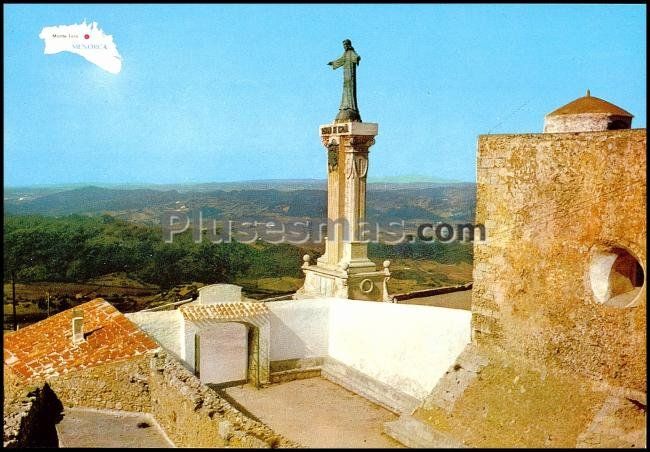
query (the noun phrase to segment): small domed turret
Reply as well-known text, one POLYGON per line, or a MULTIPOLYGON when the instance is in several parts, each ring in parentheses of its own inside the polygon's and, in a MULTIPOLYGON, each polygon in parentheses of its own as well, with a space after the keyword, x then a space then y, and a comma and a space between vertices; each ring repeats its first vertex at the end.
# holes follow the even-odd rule
POLYGON ((544 132, 548 133, 561 132, 575 132, 598 131, 625 129, 630 129, 633 116, 628 112, 611 103, 599 98, 591 96, 588 89, 586 95, 571 102, 550 113, 545 116, 544 127, 544 132))

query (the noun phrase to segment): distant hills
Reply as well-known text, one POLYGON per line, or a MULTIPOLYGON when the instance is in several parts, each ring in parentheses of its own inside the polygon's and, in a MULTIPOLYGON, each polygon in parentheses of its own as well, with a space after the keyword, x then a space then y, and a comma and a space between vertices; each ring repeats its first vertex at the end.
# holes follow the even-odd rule
POLYGON ((368 180, 369 183, 383 183, 406 184, 416 184, 431 183, 440 184, 459 183, 463 183, 463 181, 439 178, 423 175, 402 175, 398 176, 391 176, 374 178, 370 177, 368 180))
MULTIPOLYGON (((71 214, 99 215, 105 213, 132 221, 157 223, 163 212, 169 210, 180 210, 189 212, 199 209, 203 212, 203 217, 237 221, 252 220, 307 218, 316 219, 326 217, 326 184, 324 180, 269 180, 221 183, 153 185, 60 187, 38 187, 4 188, 4 214, 35 214, 55 216, 71 214)), ((424 220, 473 221, 475 206, 475 184, 426 181, 418 180, 416 176, 407 176, 397 183, 394 177, 368 183, 367 216, 369 221, 424 220)))
MULTIPOLYGON (((249 189, 273 189, 280 190, 319 189, 326 189, 326 179, 268 179, 266 180, 258 180, 226 182, 179 183, 173 184, 135 183, 96 183, 92 182, 84 183, 56 184, 4 187, 5 199, 7 195, 13 196, 18 193, 38 193, 43 194, 92 187, 126 190, 147 189, 162 191, 169 190, 176 190, 180 192, 222 190, 227 191, 249 189)), ((469 182, 451 180, 422 175, 402 175, 371 178, 368 179, 368 184, 371 189, 376 185, 383 186, 387 184, 396 188, 404 188, 411 185, 426 185, 465 184, 469 182)))

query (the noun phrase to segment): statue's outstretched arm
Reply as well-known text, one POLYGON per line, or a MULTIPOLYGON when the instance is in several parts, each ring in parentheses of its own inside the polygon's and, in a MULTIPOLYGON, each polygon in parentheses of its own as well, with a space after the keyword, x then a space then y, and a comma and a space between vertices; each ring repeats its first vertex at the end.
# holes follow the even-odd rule
POLYGON ((345 55, 344 55, 339 58, 335 60, 328 63, 328 65, 331 65, 333 69, 337 69, 339 67, 343 66, 345 62, 345 55))

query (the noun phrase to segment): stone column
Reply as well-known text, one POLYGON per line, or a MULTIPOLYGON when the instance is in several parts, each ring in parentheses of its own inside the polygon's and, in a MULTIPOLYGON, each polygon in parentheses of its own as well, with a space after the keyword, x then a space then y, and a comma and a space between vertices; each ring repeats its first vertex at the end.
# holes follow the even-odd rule
POLYGON ((347 122, 328 124, 320 127, 320 136, 328 155, 328 222, 325 252, 317 261, 316 265, 311 265, 307 255, 303 268, 306 276, 305 285, 296 293, 296 298, 307 298, 317 296, 330 296, 381 301, 388 301, 384 280, 390 276, 386 262, 384 270, 378 271, 375 264, 367 258, 367 244, 362 236, 363 225, 366 209, 366 184, 369 160, 369 150, 379 129, 377 123, 347 122))
POLYGON ((369 149, 374 143, 374 136, 353 135, 342 139, 342 145, 345 156, 345 166, 344 170, 345 178, 345 193, 343 205, 343 215, 345 222, 349 227, 347 237, 343 238, 342 245, 343 249, 340 264, 346 263, 352 273, 366 269, 370 271, 375 270, 375 266, 367 257, 367 248, 366 237, 362 237, 360 232, 364 229, 366 204, 366 183, 368 168, 368 159, 369 149))

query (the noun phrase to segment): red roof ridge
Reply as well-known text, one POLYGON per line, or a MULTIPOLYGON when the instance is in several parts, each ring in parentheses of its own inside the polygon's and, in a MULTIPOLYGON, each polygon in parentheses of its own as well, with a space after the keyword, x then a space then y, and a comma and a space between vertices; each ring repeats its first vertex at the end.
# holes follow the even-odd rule
POLYGON ((159 345, 118 310, 103 299, 98 298, 59 313, 4 336, 4 364, 9 367, 20 377, 27 379, 51 376, 115 361, 120 361, 159 349, 159 345), (72 309, 83 311, 83 326, 84 340, 77 344, 73 343, 72 336, 72 309))

